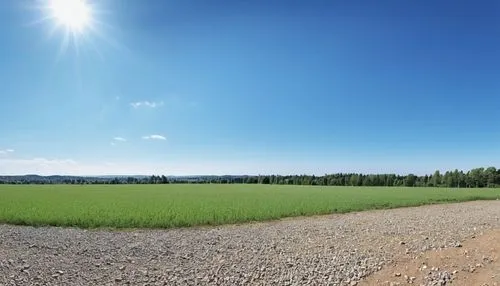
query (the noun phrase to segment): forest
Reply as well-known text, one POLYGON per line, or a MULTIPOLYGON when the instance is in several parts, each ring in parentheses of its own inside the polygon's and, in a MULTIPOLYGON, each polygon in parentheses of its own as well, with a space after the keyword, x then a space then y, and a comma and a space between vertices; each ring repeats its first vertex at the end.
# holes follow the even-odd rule
POLYGON ((476 168, 466 172, 457 170, 443 172, 437 171, 430 175, 420 175, 376 174, 344 173, 328 174, 323 176, 307 175, 272 175, 244 176, 167 176, 163 175, 141 176, 92 177, 56 176, 50 176, 46 177, 33 175, 23 176, 0 176, 0 184, 168 184, 172 183, 181 184, 260 184, 338 186, 370 186, 399 187, 403 186, 410 187, 434 187, 467 188, 500 187, 500 170, 493 167, 487 168, 476 168))

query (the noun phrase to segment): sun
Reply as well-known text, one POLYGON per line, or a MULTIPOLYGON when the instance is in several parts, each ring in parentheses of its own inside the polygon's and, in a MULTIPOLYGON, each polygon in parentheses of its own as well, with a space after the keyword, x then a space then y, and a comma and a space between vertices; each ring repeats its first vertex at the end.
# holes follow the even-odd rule
POLYGON ((70 49, 74 51, 76 56, 87 55, 89 51, 94 52, 102 59, 104 56, 100 48, 102 44, 109 44, 113 47, 118 48, 122 48, 121 44, 114 40, 111 34, 117 31, 116 27, 108 23, 106 17, 112 14, 107 6, 102 0, 29 0, 35 3, 26 7, 35 11, 38 18, 27 25, 45 26, 47 29, 47 38, 60 37, 61 41, 57 54, 57 61, 70 49))
POLYGON ((73 33, 78 32, 83 32, 90 24, 92 16, 91 13, 92 12, 85 0, 49 0, 49 8, 52 14, 52 17, 57 20, 58 24, 64 26, 73 33))

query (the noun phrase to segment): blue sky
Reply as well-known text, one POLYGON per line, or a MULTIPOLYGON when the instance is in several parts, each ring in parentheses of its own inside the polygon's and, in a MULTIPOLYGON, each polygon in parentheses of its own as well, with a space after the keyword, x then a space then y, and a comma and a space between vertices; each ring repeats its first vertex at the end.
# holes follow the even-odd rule
POLYGON ((76 34, 77 45, 63 46, 64 28, 54 29, 55 19, 37 21, 47 16, 47 0, 6 0, 0 8, 0 33, 2 37, 0 75, 2 86, 0 112, 0 174, 163 174, 170 175, 205 174, 320 174, 336 172, 364 172, 429 173, 437 169, 467 169, 480 166, 500 166, 500 1, 293 1, 289 0, 223 1, 151 0, 147 1, 89 0, 93 25, 76 34))

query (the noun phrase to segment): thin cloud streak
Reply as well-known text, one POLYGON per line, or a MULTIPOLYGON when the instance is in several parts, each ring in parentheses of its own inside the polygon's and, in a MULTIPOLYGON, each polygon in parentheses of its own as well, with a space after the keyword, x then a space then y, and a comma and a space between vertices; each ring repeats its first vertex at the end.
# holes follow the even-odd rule
POLYGON ((129 104, 134 108, 137 109, 141 107, 152 108, 160 107, 164 105, 164 101, 158 102, 140 101, 138 102, 133 102, 129 104))
POLYGON ((151 135, 147 136, 143 136, 142 139, 147 140, 166 140, 166 137, 165 137, 161 135, 151 135))

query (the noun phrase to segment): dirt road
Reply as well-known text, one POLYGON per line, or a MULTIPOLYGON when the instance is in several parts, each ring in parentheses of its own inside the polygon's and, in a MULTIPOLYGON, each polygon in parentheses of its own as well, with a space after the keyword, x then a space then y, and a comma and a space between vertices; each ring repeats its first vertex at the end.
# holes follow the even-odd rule
POLYGON ((416 285, 447 285, 451 279, 454 285, 494 285, 499 283, 499 269, 498 258, 500 227, 500 201, 488 201, 388 210, 372 211, 339 215, 287 219, 279 221, 239 225, 166 230, 130 230, 126 231, 92 230, 46 227, 40 228, 0 225, 0 285, 296 285, 392 285, 403 285, 411 281, 416 285))

